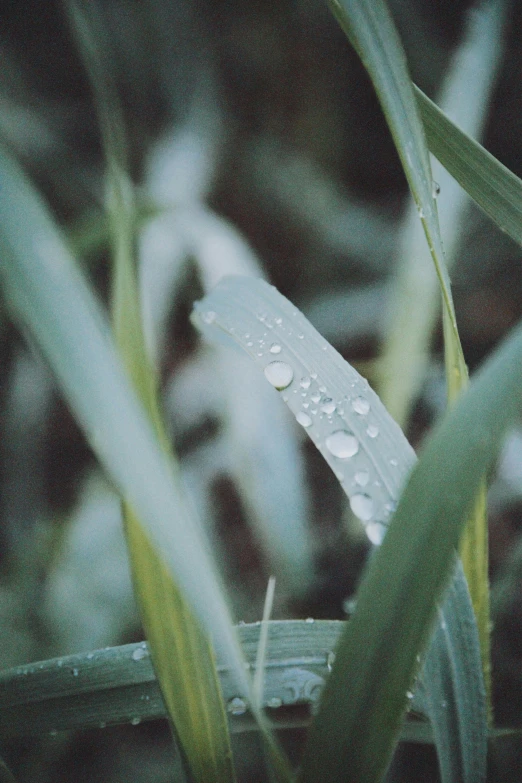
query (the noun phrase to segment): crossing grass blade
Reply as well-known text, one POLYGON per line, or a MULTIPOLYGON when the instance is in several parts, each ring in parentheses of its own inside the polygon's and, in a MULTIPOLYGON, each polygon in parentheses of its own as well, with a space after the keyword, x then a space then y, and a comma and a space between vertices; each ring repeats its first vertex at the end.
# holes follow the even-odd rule
MULTIPOLYGON (((405 55, 391 16, 384 0, 329 0, 330 8, 360 57, 371 78, 392 135, 422 223, 441 289, 445 363, 448 400, 451 405, 468 385, 468 372, 461 346, 439 224, 435 189, 431 172, 428 148, 412 82, 408 72, 405 55)), ((478 492, 476 505, 471 511, 465 535, 477 549, 464 546, 465 561, 464 567, 476 613, 483 661, 483 669, 489 706, 491 702, 490 666, 489 587, 487 576, 488 544, 483 486, 478 492)))
MULTIPOLYGON (((357 609, 347 628, 323 701, 324 717, 314 724, 303 780, 380 780, 391 752, 382 736, 390 733, 391 686, 408 689, 415 666, 415 650, 422 644, 433 618, 433 603, 427 599, 430 592, 435 597, 443 589, 455 547, 458 543, 463 525, 483 476, 495 461, 506 429, 519 419, 522 402, 522 330, 520 326, 476 375, 471 385, 428 440, 403 494, 386 538, 371 563, 358 595, 357 609), (404 659, 399 670, 394 662, 396 649, 407 641, 410 660, 404 659), (342 697, 351 683, 350 699, 342 697), (337 729, 337 722, 343 720, 343 733, 337 729), (322 750, 328 743, 328 754, 322 750)), ((405 704, 405 697, 393 706, 399 716, 405 704)))
MULTIPOLYGON (((280 393, 282 398, 335 473, 349 499, 354 514, 360 518, 370 540, 376 544, 381 542, 405 481, 415 462, 415 455, 404 435, 365 380, 322 338, 301 313, 273 288, 260 280, 231 277, 223 279, 207 297, 196 305, 193 321, 212 339, 228 340, 241 346, 280 393)), ((445 781, 475 783, 485 775, 487 730, 485 699, 478 639, 473 611, 461 566, 457 562, 450 589, 438 610, 438 628, 426 655, 424 668, 420 675, 421 686, 411 705, 427 715, 432 723, 445 781)), ((371 727, 365 726, 359 714, 354 739, 357 747, 367 747, 366 760, 373 757, 373 727, 380 738, 382 728, 371 707, 374 691, 380 687, 381 663, 375 662, 373 685, 366 680, 369 691, 358 690, 358 671, 351 671, 353 682, 344 681, 339 694, 339 700, 356 695, 360 710, 371 727)), ((347 736, 343 722, 336 719, 332 736, 341 742, 347 736)), ((401 649, 399 628, 396 655, 409 657, 411 651, 405 638, 401 649)), ((408 585, 405 581, 399 600, 409 603, 408 585)), ((408 686, 401 688, 393 694, 402 703, 408 686)), ((333 759, 327 763, 335 765, 339 749, 335 744, 333 759)), ((384 739, 393 744, 393 738, 384 732, 384 739)), ((332 780, 343 770, 334 768, 332 780)), ((324 735, 322 739, 326 747, 331 740, 324 735)), ((425 600, 436 601, 430 592, 425 600)), ((398 720, 391 703, 388 707, 398 720)))
POLYGON ((2 151, 0 158, 0 272, 4 297, 12 315, 23 329, 27 330, 50 364, 65 396, 93 449, 121 494, 135 511, 152 546, 159 552, 198 622, 212 636, 215 648, 224 659, 229 661, 235 676, 238 693, 248 697, 250 684, 245 672, 222 585, 214 565, 197 529, 190 525, 172 463, 161 447, 119 363, 107 324, 98 303, 69 255, 58 231, 45 207, 16 164, 2 151))
MULTIPOLYGON (((161 552, 154 547, 129 503, 122 502, 122 511, 135 595, 158 679, 174 732, 180 743, 193 780, 198 783, 214 780, 220 783, 231 783, 235 778, 227 717, 210 641, 196 619, 164 562, 161 552)), ((77 3, 70 0, 69 9, 71 20, 90 79, 99 116, 107 164, 106 174, 108 222, 113 254, 112 315, 116 342, 129 376, 149 416, 159 441, 175 464, 160 412, 157 393, 157 378, 145 349, 134 257, 136 215, 133 188, 126 174, 125 135, 118 101, 113 89, 110 76, 102 67, 99 48, 103 31, 94 11, 87 16, 77 3)), ((186 523, 194 525, 194 521, 187 517, 186 523)))
MULTIPOLYGON (((383 338, 379 392, 386 408, 404 430, 413 406, 425 380, 434 328, 440 315, 440 291, 421 224, 411 199, 404 218, 396 260, 389 322, 383 338)), ((439 91, 439 101, 445 112, 450 114, 463 130, 475 137, 480 137, 487 116, 490 96, 495 83, 502 51, 502 36, 505 11, 501 3, 491 0, 478 9, 474 7, 468 12, 461 41, 452 56, 439 91)), ((437 204, 448 269, 454 265, 469 207, 469 197, 438 160, 431 159, 432 171, 440 190, 437 204)))
POLYGON ((420 110, 429 148, 442 164, 486 214, 507 234, 518 244, 522 246, 522 180, 513 173, 478 143, 463 131, 447 116, 419 88, 414 87, 416 99, 420 110))

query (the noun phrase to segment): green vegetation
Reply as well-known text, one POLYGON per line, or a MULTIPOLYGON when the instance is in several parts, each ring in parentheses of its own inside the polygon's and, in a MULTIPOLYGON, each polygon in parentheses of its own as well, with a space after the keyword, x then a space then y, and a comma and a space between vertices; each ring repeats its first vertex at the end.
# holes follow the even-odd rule
MULTIPOLYGON (((230 591, 188 499, 158 401, 158 373, 147 340, 147 322, 141 311, 136 251, 150 223, 134 206, 139 200, 128 177, 122 116, 97 44, 104 33, 71 2, 70 12, 96 99, 107 166, 106 241, 112 248, 112 324, 71 253, 54 217, 7 148, 0 147, 0 276, 6 311, 41 351, 89 444, 120 497, 134 590, 147 642, 84 653, 0 672, 0 731, 7 737, 146 720, 167 715, 184 761, 178 773, 196 781, 234 781, 237 772, 232 733, 257 730, 263 744, 267 781, 376 783, 383 780, 400 739, 435 743, 443 783, 479 783, 486 780, 487 740, 500 733, 492 726, 487 532, 484 479, 495 464, 506 430, 519 420, 522 403, 522 328, 515 329, 468 384, 439 221, 440 197, 431 172, 430 149, 484 211, 519 242, 522 183, 450 120, 411 83, 400 41, 385 3, 378 0, 332 0, 331 8, 370 75, 403 166, 435 269, 441 297, 449 410, 425 441, 418 459, 400 427, 367 382, 284 296, 260 279, 249 261, 229 265, 226 277, 201 261, 204 296, 195 305, 192 322, 224 354, 232 344, 248 357, 252 389, 275 390, 334 473, 375 550, 366 567, 350 621, 291 620, 239 626, 232 621, 230 591), (289 706, 285 727, 308 728, 298 772, 279 744, 278 709, 289 706), (298 710, 305 704, 313 706, 312 715, 298 710)), ((286 517, 283 509, 258 525, 271 567, 301 598, 313 580, 310 534, 299 518, 286 517)), ((230 439, 247 465, 244 491, 259 518, 262 499, 249 470, 249 432, 240 406, 249 404, 232 351, 224 361, 223 383, 231 401, 230 439)), ((412 388, 400 387, 398 405, 405 425, 414 395, 412 388)), ((419 357, 428 350, 434 317, 420 324, 419 357)), ((395 348, 383 351, 386 374, 394 373, 395 348)), ((171 218, 152 207, 150 221, 171 218)), ((382 375, 381 394, 395 399, 382 375)), ((406 306, 407 295, 399 287, 396 300, 406 306)), ((0 780, 13 780, 9 772, 0 769, 0 780)), ((431 313, 433 293, 427 294, 426 305, 431 313)))

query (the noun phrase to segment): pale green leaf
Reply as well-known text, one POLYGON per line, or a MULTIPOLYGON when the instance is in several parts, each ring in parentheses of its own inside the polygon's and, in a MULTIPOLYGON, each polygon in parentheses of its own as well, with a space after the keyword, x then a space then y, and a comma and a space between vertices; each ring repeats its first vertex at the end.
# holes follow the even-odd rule
POLYGON ((459 128, 419 89, 415 87, 415 93, 424 125, 426 136, 430 149, 449 172, 492 220, 517 243, 522 245, 522 181, 477 142, 459 128))
MULTIPOLYGON (((372 543, 380 543, 416 456, 401 431, 365 380, 323 339, 295 307, 265 282, 236 277, 223 279, 210 295, 196 305, 195 322, 206 334, 239 344, 262 370, 266 379, 274 386, 335 473, 350 500, 352 510, 360 519, 372 543)), ((439 626, 452 626, 455 634, 437 633, 427 655, 427 668, 421 679, 428 697, 421 702, 436 729, 440 755, 446 758, 454 780, 475 781, 475 769, 485 769, 487 725, 479 646, 473 612, 460 565, 454 572, 454 586, 439 611, 439 626), (443 700, 448 705, 445 713, 433 707, 443 700), (444 680, 429 677, 429 672, 444 672, 444 680)), ((376 712, 369 707, 372 692, 382 688, 383 663, 378 658, 384 652, 376 635, 373 644, 373 669, 352 669, 341 685, 336 683, 340 702, 349 691, 353 723, 347 724, 338 717, 348 709, 340 704, 336 718, 324 718, 325 731, 310 753, 322 759, 313 767, 316 775, 322 764, 332 780, 352 763, 383 766, 396 738, 402 710, 414 670, 410 668, 408 681, 404 683, 403 667, 417 667, 416 655, 420 650, 420 641, 413 652, 406 635, 406 626, 399 624, 393 631, 380 629, 385 639, 389 684, 394 700, 376 712), (350 748, 359 750, 362 757, 345 763, 340 747, 353 730, 350 748), (403 677, 393 684, 397 672, 403 677), (328 749, 331 742, 335 743, 332 754, 328 749), (388 644, 395 635, 395 647, 388 644)), ((433 612, 436 596, 431 589, 424 593, 421 569, 414 585, 433 612)), ((407 606, 413 601, 406 579, 396 601, 407 606)), ((359 639, 362 650, 372 659, 368 646, 359 639)), ((375 606, 382 623, 387 623, 380 607, 375 606)), ((386 602, 387 612, 399 612, 386 602)))
MULTIPOLYGON (((460 342, 439 223, 436 201, 436 190, 431 173, 428 149, 412 83, 408 72, 405 55, 391 16, 384 0, 331 0, 330 4, 334 14, 359 55, 371 78, 399 154, 424 230, 441 289, 443 306, 442 314, 446 376, 449 404, 453 403, 468 383, 468 373, 460 342)), ((466 536, 476 544, 476 554, 464 562, 479 626, 479 636, 484 664, 483 668, 488 696, 490 691, 488 596, 487 572, 483 569, 487 560, 487 523, 484 504, 480 496, 485 491, 482 486, 468 522, 466 536)), ((464 547, 465 554, 471 553, 470 547, 464 547)))
MULTIPOLYGON (((135 595, 165 703, 175 732, 183 748, 183 754, 195 783, 213 780, 217 783, 231 783, 235 778, 227 719, 210 641, 193 614, 159 551, 152 544, 138 517, 128 503, 122 503, 122 511, 135 595)), ((125 135, 117 98, 107 69, 103 69, 100 49, 104 32, 94 9, 91 13, 69 0, 71 19, 90 78, 101 125, 107 164, 107 205, 113 256, 112 313, 116 342, 130 378, 140 397, 166 453, 172 457, 158 402, 156 374, 146 352, 137 286, 134 256, 136 218, 133 187, 125 172, 125 135)), ((193 526, 195 521, 188 515, 189 505, 184 501, 186 523, 193 526)))

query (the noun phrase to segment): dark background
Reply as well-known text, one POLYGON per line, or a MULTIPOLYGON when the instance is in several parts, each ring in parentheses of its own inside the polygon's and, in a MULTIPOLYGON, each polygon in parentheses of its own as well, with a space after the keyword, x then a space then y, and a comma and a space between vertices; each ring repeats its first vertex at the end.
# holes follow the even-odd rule
MULTIPOLYGON (((305 313, 345 357, 371 378, 382 340, 381 319, 396 261, 398 228, 407 203, 407 184, 372 87, 359 61, 325 5, 311 0, 238 0, 119 1, 92 3, 104 34, 102 59, 122 105, 128 148, 128 169, 142 198, 195 200, 225 220, 249 242, 266 276, 305 313), (149 163, 160 143, 178 151, 179 187, 165 194, 149 163), (341 301, 345 317, 331 318, 341 301)), ((0 335, 0 473, 0 623, 0 667, 142 638, 131 599, 120 542, 108 543, 103 514, 114 514, 114 506, 101 504, 95 533, 74 534, 81 499, 94 469, 93 457, 44 369, 3 311, 0 335), (82 580, 91 557, 97 560, 92 579, 102 585, 109 574, 122 573, 104 588, 78 590, 78 603, 62 598, 68 585, 82 580)), ((103 222, 104 166, 98 122, 89 85, 61 4, 47 0, 4 2, 0 6, 0 134, 45 196, 68 237, 84 250, 81 260, 103 299, 109 295, 107 243, 91 240, 103 222)), ((490 517, 495 709, 498 724, 513 725, 522 723, 522 549, 520 543, 522 483, 522 447, 515 436, 506 467, 493 482, 490 517)), ((452 283, 465 355, 472 371, 519 319, 522 309, 522 252, 470 205, 452 283)), ((23 783, 31 781, 168 781, 169 738, 166 726, 156 723, 11 745, 4 750, 23 783)), ((278 616, 343 617, 343 601, 354 590, 367 547, 364 538, 346 533, 344 503, 336 483, 312 448, 303 446, 317 547, 318 581, 305 600, 281 595, 278 616)), ((390 0, 390 5, 404 44, 413 80, 434 100, 462 34, 469 1, 390 0)), ((490 102, 482 143, 515 173, 522 177, 522 5, 514 2, 507 11, 501 64, 490 102)), ((240 616, 252 621, 260 616, 267 566, 249 531, 239 490, 228 475, 213 475, 214 521, 229 553, 228 569, 240 616)), ((188 259, 176 292, 162 374, 165 389, 198 351, 198 341, 188 322, 192 301, 203 293, 197 258, 188 259)), ((416 445, 441 409, 441 332, 437 327, 428 376, 407 433, 416 445)), ((204 402, 193 420, 173 426, 180 458, 193 459, 200 444, 212 441, 222 424, 218 416, 209 415, 204 402)), ((519 740, 505 740, 492 753, 491 781, 519 781, 522 768, 519 740)), ((415 749, 401 761, 409 780, 432 780, 433 760, 428 751, 415 749)), ((254 750, 244 747, 244 778, 256 781, 254 750)))

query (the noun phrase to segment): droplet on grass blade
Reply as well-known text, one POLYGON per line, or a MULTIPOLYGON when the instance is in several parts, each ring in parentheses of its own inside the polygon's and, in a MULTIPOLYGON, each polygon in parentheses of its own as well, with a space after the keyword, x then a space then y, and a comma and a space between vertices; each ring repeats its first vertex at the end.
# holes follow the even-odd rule
POLYGON ((358 493, 351 496, 350 501, 350 506, 354 514, 363 522, 369 522, 372 518, 374 511, 374 504, 372 499, 368 494, 358 493))
POLYGON ((370 408, 370 404, 368 400, 361 396, 357 396, 352 402, 352 407, 355 412, 361 415, 365 415, 369 412, 370 408))
POLYGON ((264 370, 265 376, 274 388, 280 391, 286 389, 292 383, 294 376, 294 372, 290 365, 285 362, 279 361, 274 361, 267 365, 264 370))
POLYGON ((306 428, 310 427, 312 424, 312 420, 310 416, 306 413, 301 411, 296 414, 296 421, 301 425, 306 428))
POLYGON ((326 447, 332 455, 340 459, 347 459, 354 456, 359 451, 359 443, 356 437, 351 433, 345 430, 338 430, 327 436, 325 441, 326 447))
POLYGON ((239 697, 234 697, 228 702, 227 706, 227 710, 231 715, 236 716, 240 716, 246 713, 247 709, 247 703, 243 698, 239 697))

